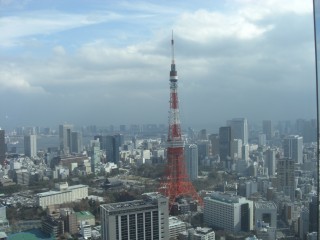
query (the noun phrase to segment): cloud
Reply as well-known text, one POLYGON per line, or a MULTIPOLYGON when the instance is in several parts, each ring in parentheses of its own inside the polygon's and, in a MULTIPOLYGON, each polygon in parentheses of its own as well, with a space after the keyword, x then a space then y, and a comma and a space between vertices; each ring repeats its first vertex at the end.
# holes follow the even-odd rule
POLYGON ((59 55, 64 56, 66 53, 65 48, 63 46, 59 45, 60 46, 56 46, 53 48, 53 52, 57 55, 59 55))
POLYGON ((116 14, 96 14, 62 13, 36 14, 34 18, 27 14, 2 18, 2 23, 9 21, 8 26, 18 26, 1 39, 3 43, 13 41, 12 50, 25 36, 33 36, 42 44, 41 38, 37 38, 37 34, 46 34, 50 36, 58 32, 53 38, 47 39, 42 51, 30 56, 26 54, 14 54, 0 60, 1 72, 5 73, 0 82, 7 89, 29 92, 35 97, 45 93, 47 98, 40 97, 31 102, 40 108, 50 107, 52 121, 64 117, 68 122, 86 121, 91 123, 98 118, 103 125, 107 121, 112 123, 153 122, 166 122, 169 96, 169 71, 171 59, 170 43, 171 29, 174 29, 176 61, 179 77, 179 92, 182 121, 187 124, 221 121, 237 116, 243 116, 249 119, 283 119, 301 114, 307 117, 312 116, 313 86, 314 75, 313 66, 312 17, 309 4, 302 6, 303 1, 294 0, 287 6, 280 1, 247 1, 226 2, 224 8, 196 9, 181 9, 170 12, 163 11, 168 7, 159 4, 159 9, 149 10, 138 4, 135 9, 129 10, 130 2, 124 3, 128 16, 118 9, 113 9, 116 14), (72 28, 90 27, 91 35, 81 39, 83 34, 73 35, 72 28), (61 39, 67 34, 70 39, 67 44, 61 39), (110 23, 107 35, 105 31, 105 22, 110 23))
POLYGON ((179 20, 174 28, 177 33, 183 38, 197 42, 202 43, 206 43, 211 41, 215 39, 228 38, 237 38, 241 40, 247 40, 255 38, 261 36, 265 32, 273 28, 271 25, 265 26, 259 26, 239 15, 232 16, 216 12, 209 12, 205 10, 200 10, 193 13, 185 13, 181 15, 179 20))
POLYGON ((98 12, 89 14, 85 14, 65 13, 57 11, 32 11, 25 13, 18 16, 5 16, 0 19, 0 32, 2 33, 0 36, 0 46, 5 47, 10 47, 14 46, 18 44, 20 38, 25 37, 37 35, 47 35, 55 33, 85 26, 96 24, 103 22, 114 20, 119 18, 120 16, 116 14, 108 12, 98 12))
POLYGON ((17 92, 20 94, 41 94, 45 93, 45 92, 42 87, 38 86, 34 86, 30 84, 26 78, 24 73, 19 71, 13 66, 4 65, 0 67, 0 76, 1 91, 2 93, 8 91, 13 92, 17 92))

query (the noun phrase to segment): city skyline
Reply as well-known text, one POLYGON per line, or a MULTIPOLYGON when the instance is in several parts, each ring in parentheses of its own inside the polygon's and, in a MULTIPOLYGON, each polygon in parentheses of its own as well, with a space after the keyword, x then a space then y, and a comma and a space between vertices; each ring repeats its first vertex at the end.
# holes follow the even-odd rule
POLYGON ((169 77, 171 29, 174 30, 176 58, 179 75, 179 94, 182 125, 202 125, 206 128, 209 124, 224 125, 227 118, 244 117, 252 121, 271 119, 281 120, 303 118, 315 118, 315 88, 312 4, 301 0, 289 1, 222 1, 218 3, 189 1, 181 3, 146 1, 131 3, 127 1, 78 1, 21 1, 1 0, 0 23, 0 47, 2 54, 0 61, 1 104, 0 127, 5 128, 9 123, 15 126, 46 125, 51 126, 66 122, 81 125, 95 124, 99 125, 141 123, 167 123, 169 77))

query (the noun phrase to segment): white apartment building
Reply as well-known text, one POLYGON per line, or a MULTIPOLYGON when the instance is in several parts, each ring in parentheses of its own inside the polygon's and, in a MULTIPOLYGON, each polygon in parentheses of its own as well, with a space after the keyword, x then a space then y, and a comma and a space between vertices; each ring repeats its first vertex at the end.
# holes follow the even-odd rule
POLYGON ((68 184, 66 183, 65 183, 63 187, 61 186, 60 186, 58 191, 51 191, 40 193, 39 192, 36 196, 37 201, 37 205, 43 208, 45 208, 48 206, 57 204, 61 204, 71 202, 82 199, 88 197, 88 186, 86 185, 77 185, 64 187, 68 184))
POLYGON ((179 235, 179 233, 186 231, 186 223, 177 218, 177 217, 172 216, 170 217, 169 218, 169 235, 170 239, 176 239, 179 235))
POLYGON ((232 194, 219 192, 214 192, 208 197, 204 197, 204 223, 210 227, 214 227, 221 228, 227 231, 234 232, 245 231, 249 231, 253 230, 253 202, 243 197, 237 196, 232 194))

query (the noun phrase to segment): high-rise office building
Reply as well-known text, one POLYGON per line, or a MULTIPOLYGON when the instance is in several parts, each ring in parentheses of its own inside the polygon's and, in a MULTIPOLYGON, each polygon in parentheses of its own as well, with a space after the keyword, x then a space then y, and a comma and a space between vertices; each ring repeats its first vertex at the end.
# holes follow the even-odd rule
POLYGON ((208 136, 207 131, 206 129, 203 129, 199 131, 198 136, 198 140, 208 140, 208 136))
POLYGON ((253 202, 243 197, 238 196, 226 193, 217 192, 213 192, 210 196, 204 198, 204 223, 210 227, 223 229, 227 231, 236 232, 242 231, 247 232, 253 230, 253 202))
POLYGON ((258 145, 261 146, 266 146, 267 145, 267 141, 266 134, 262 133, 263 134, 259 134, 258 137, 258 145))
POLYGON ((59 126, 59 136, 60 146, 60 150, 62 153, 67 155, 70 154, 71 148, 71 144, 72 140, 71 134, 73 126, 74 125, 66 124, 62 124, 60 125, 59 126))
POLYGON ((82 149, 82 134, 79 132, 71 132, 71 153, 81 153, 82 149))
POLYGON ((96 171, 96 166, 100 163, 101 159, 101 152, 100 143, 98 139, 96 140, 92 140, 91 143, 91 169, 94 174, 96 171))
POLYGON ((146 193, 143 200, 138 200, 125 202, 106 204, 100 206, 101 220, 101 236, 102 240, 122 240, 137 239, 141 240, 154 239, 169 239, 169 225, 168 221, 169 215, 168 211, 169 207, 167 198, 157 193, 146 193))
POLYGON ((197 141, 198 157, 200 163, 206 158, 210 155, 210 145, 211 145, 209 140, 199 140, 201 141, 197 141))
POLYGON ((0 163, 3 164, 6 158, 6 149, 5 134, 5 130, 0 129, 0 163))
POLYGON ((37 136, 35 135, 27 135, 25 136, 24 137, 24 151, 25 155, 31 158, 36 157, 37 155, 37 136))
POLYGON ((309 218, 310 215, 309 208, 305 206, 303 207, 302 207, 298 224, 299 228, 299 235, 300 239, 306 239, 306 236, 309 231, 309 223, 310 219, 309 218))
POLYGON ((272 121, 270 120, 263 120, 262 124, 262 128, 263 132, 266 136, 266 140, 271 140, 273 136, 273 130, 272 121))
POLYGON ((212 154, 213 156, 217 154, 219 154, 219 134, 210 134, 209 137, 209 139, 211 143, 211 148, 212 154))
POLYGON ((219 130, 219 143, 220 161, 224 163, 223 164, 225 168, 230 168, 231 166, 231 150, 232 144, 231 131, 231 127, 220 127, 219 130))
POLYGON ((294 160, 293 159, 285 158, 281 158, 283 159, 278 159, 277 168, 278 191, 282 191, 293 200, 294 200, 295 186, 294 164, 294 160))
POLYGON ((117 164, 118 162, 119 164, 120 158, 120 152, 122 145, 123 147, 124 141, 124 136, 121 134, 118 134, 114 135, 114 160, 113 162, 117 164))
POLYGON ((292 159, 296 163, 302 164, 303 162, 303 139, 301 136, 295 135, 291 135, 283 139, 283 145, 284 157, 292 159))
POLYGON ((268 149, 265 151, 264 164, 267 169, 268 167, 268 175, 271 176, 275 176, 276 170, 276 153, 275 149, 268 149))
POLYGON ((240 139, 233 139, 231 143, 231 158, 235 160, 237 160, 242 158, 242 140, 240 139))
POLYGON ((101 149, 106 151, 106 155, 107 159, 108 162, 112 162, 118 164, 120 160, 120 150, 124 142, 124 136, 121 134, 115 134, 117 135, 113 135, 101 136, 102 135, 96 136, 94 138, 95 140, 99 139, 101 149))
POLYGON ((244 145, 242 147, 242 159, 246 161, 250 160, 249 159, 249 157, 250 149, 248 144, 244 145))
POLYGON ((190 180, 194 180, 198 178, 198 146, 195 144, 187 144, 184 149, 185 153, 185 158, 187 170, 190 180))
POLYGON ((317 214, 317 207, 318 201, 317 196, 313 196, 310 203, 309 204, 309 232, 316 232, 318 231, 317 226, 318 215, 317 214))
POLYGON ((245 118, 235 118, 227 122, 228 123, 227 125, 231 127, 232 135, 232 139, 241 139, 243 144, 248 144, 248 128, 247 119, 245 118))

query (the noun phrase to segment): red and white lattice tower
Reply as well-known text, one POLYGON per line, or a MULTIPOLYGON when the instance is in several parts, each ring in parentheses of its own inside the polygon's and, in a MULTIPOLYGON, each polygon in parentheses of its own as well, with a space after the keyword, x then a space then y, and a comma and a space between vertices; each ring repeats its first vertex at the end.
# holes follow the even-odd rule
POLYGON ((184 142, 181 135, 181 129, 179 115, 178 85, 178 78, 175 64, 174 55, 174 41, 172 36, 171 44, 172 52, 172 59, 170 75, 170 101, 169 124, 167 143, 167 157, 166 174, 160 184, 159 192, 160 192, 169 198, 169 204, 170 208, 178 197, 184 197, 186 196, 191 197, 196 200, 202 205, 202 200, 197 193, 195 189, 190 181, 187 173, 185 161, 184 156, 184 142))

